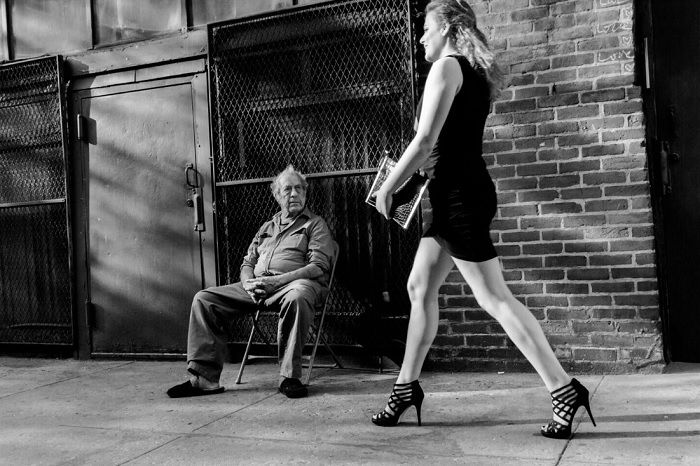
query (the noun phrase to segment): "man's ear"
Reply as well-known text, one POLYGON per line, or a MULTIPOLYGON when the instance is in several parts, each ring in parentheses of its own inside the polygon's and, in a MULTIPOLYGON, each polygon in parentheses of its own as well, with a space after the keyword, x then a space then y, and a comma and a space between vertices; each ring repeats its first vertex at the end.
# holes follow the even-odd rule
POLYGON ((440 33, 442 36, 446 36, 449 31, 450 27, 449 25, 444 25, 441 29, 440 33))

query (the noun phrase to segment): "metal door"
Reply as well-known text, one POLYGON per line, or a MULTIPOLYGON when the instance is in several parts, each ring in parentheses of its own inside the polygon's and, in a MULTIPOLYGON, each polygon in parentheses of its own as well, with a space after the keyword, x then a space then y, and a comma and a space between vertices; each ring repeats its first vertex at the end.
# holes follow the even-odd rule
POLYGON ((700 4, 685 0, 666 0, 662 2, 650 1, 652 34, 647 38, 648 58, 652 63, 649 99, 653 104, 649 124, 652 179, 655 194, 661 291, 664 298, 665 336, 667 354, 672 361, 700 362, 700 306, 700 267, 700 190, 697 185, 700 179, 700 90, 697 85, 697 75, 700 65, 700 4))
POLYGON ((87 297, 92 330, 92 354, 117 353, 181 353, 185 351, 190 303, 197 290, 215 283, 206 84, 206 75, 198 74, 193 76, 86 91, 78 96, 80 148, 84 195, 85 248, 87 297))

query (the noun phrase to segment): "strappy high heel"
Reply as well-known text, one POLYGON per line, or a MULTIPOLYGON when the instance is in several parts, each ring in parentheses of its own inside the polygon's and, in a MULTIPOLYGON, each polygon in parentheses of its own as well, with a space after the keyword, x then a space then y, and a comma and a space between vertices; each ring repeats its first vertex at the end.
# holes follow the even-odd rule
POLYGON ((387 407, 382 411, 372 416, 372 422, 377 425, 382 426, 393 426, 397 425, 402 414, 411 406, 415 406, 417 415, 418 426, 421 426, 421 408, 424 397, 424 393, 419 384, 418 379, 409 383, 400 384, 396 383, 393 388, 387 407), (392 410, 388 412, 387 408, 392 410))
POLYGON ((541 433, 544 437, 559 439, 570 439, 573 420, 578 408, 582 406, 586 409, 593 425, 597 426, 591 412, 589 398, 589 392, 575 377, 569 384, 556 390, 551 392, 553 413, 555 418, 541 428, 541 433), (562 422, 555 419, 559 418, 562 422))

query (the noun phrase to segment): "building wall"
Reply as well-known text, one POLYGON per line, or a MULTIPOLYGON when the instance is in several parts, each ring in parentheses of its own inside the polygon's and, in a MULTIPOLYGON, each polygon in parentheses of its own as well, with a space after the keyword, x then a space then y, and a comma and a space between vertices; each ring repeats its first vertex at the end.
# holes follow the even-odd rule
MULTIPOLYGON (((663 363, 653 232, 640 89, 633 84, 634 73, 632 27, 633 9, 631 0, 490 0, 472 2, 480 26, 497 50, 509 82, 488 119, 484 137, 484 154, 498 191, 499 207, 491 229, 508 284, 518 299, 529 307, 544 329, 558 357, 567 367, 582 371, 623 372, 658 369, 663 363)), ((449 276, 440 293, 440 327, 430 358, 434 366, 467 369, 527 369, 529 365, 495 320, 479 308, 456 268, 449 276)))
MULTIPOLYGON (((633 84, 632 0, 472 0, 480 25, 498 52, 509 81, 489 118, 484 140, 485 156, 499 191, 499 210, 493 225, 493 234, 509 286, 537 317, 564 365, 579 370, 627 372, 658 369, 663 363, 653 236, 640 90, 633 84)), ((531 368, 494 320, 479 308, 465 283, 455 269, 441 289, 439 333, 430 356, 432 366, 468 370, 531 368)), ((168 34, 145 41, 87 51, 44 51, 66 53, 72 75, 93 74, 202 56, 206 53, 206 30, 198 27, 183 33, 168 34)), ((310 3, 320 0, 233 0, 212 5, 214 18, 220 20, 310 3)), ((5 35, 0 57, 10 56, 5 35)))

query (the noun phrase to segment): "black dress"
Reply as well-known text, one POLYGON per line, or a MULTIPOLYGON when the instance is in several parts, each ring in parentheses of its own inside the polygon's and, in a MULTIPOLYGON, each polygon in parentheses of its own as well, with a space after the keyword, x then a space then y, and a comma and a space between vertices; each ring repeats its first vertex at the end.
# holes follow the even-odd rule
POLYGON ((490 94, 488 84, 481 68, 474 68, 464 56, 452 55, 458 60, 463 76, 463 83, 452 104, 445 122, 434 147, 422 170, 431 180, 428 188, 432 211, 432 223, 423 231, 423 237, 432 237, 455 258, 473 262, 482 262, 498 256, 490 238, 489 227, 498 207, 495 188, 482 157, 482 141, 485 122, 490 108, 490 94))

